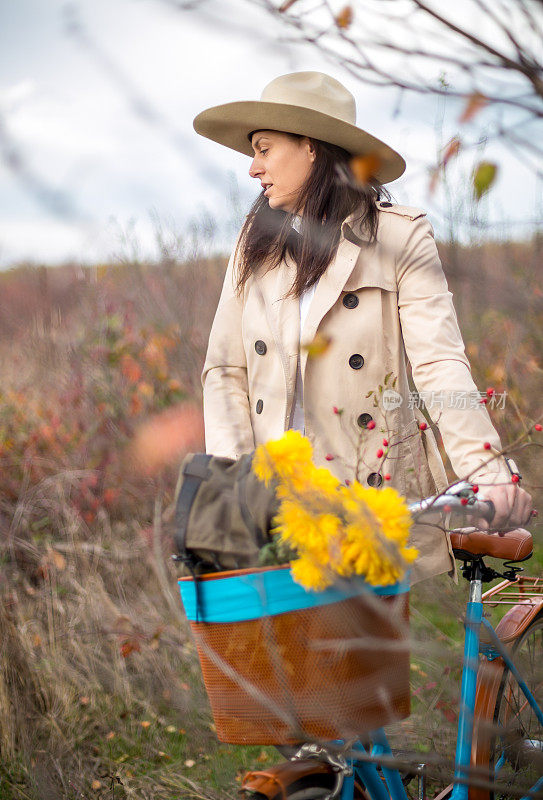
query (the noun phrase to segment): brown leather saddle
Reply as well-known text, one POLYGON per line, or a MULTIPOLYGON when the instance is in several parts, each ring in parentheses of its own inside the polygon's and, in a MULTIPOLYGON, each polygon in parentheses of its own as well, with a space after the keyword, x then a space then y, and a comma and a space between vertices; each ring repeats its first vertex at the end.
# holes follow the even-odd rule
POLYGON ((450 530, 451 543, 455 557, 461 560, 471 560, 475 557, 487 556, 507 561, 517 562, 528 559, 533 554, 533 544, 532 535, 527 529, 517 528, 508 531, 498 532, 490 532, 482 531, 474 527, 468 527, 450 530))

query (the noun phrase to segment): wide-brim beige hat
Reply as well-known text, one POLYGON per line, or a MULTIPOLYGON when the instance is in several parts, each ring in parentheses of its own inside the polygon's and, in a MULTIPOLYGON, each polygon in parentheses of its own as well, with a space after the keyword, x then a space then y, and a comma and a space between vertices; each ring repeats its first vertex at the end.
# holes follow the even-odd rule
POLYGON ((251 157, 255 154, 249 137, 256 130, 274 130, 304 135, 340 146, 354 156, 377 155, 379 166, 374 175, 382 184, 393 181, 402 175, 406 166, 404 159, 398 153, 385 143, 356 125, 356 104, 353 95, 338 81, 326 74, 318 72, 296 72, 277 77, 264 88, 260 101, 246 101, 232 102, 209 108, 197 115, 193 123, 196 133, 251 157))

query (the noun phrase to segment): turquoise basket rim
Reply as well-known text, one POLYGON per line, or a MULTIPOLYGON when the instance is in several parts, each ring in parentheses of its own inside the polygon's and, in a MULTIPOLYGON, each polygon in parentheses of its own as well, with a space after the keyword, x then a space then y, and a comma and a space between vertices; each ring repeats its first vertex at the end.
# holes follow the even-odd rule
POLYGON ((265 568, 213 574, 200 579, 184 578, 179 580, 180 591, 187 618, 194 622, 227 623, 246 621, 343 601, 368 592, 378 596, 392 596, 409 592, 408 576, 401 582, 385 586, 371 586, 361 578, 341 579, 333 586, 321 592, 308 591, 294 581, 288 565, 282 568, 265 568))

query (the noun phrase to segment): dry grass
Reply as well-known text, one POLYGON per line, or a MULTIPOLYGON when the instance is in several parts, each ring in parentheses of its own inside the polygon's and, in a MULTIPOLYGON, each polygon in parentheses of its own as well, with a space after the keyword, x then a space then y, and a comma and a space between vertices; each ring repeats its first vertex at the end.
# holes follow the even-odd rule
MULTIPOLYGON (((217 259, 202 262, 125 265, 84 270, 75 266, 49 270, 23 269, 0 276, 0 350, 3 366, 0 453, 2 490, 0 494, 0 555, 2 559, 0 617, 0 797, 37 800, 48 798, 209 798, 235 796, 236 772, 276 758, 271 749, 218 746, 214 735, 197 662, 178 599, 175 570, 171 562, 170 518, 176 467, 146 478, 136 474, 124 453, 139 423, 150 415, 190 400, 200 403, 199 374, 226 261, 217 259)), ((510 399, 505 411, 493 416, 506 442, 541 415, 543 302, 536 269, 542 245, 537 238, 531 243, 442 252, 479 388, 507 389, 510 399)), ((416 639, 413 661, 414 715, 396 729, 396 739, 413 750, 447 755, 453 735, 463 591, 443 581, 413 592, 413 627, 416 639)), ((519 456, 527 487, 541 504, 541 452, 532 447, 519 456)))

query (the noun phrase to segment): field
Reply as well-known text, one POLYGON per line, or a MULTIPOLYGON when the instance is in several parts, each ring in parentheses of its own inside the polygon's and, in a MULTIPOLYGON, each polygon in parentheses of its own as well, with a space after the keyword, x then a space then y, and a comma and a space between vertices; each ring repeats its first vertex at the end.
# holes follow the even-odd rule
MULTIPOLYGON (((2 561, 0 596, 0 799, 41 800, 64 798, 133 798, 154 800, 235 797, 240 775, 249 767, 269 764, 280 757, 273 748, 240 748, 217 743, 194 649, 177 594, 175 565, 171 562, 172 504, 179 460, 184 452, 202 449, 200 373, 226 261, 221 256, 185 262, 129 263, 96 266, 20 267, 0 275, 0 347, 2 370, 0 417, 0 557, 2 561)), ((536 507, 543 507, 543 441, 527 433, 543 413, 543 291, 539 275, 543 238, 535 236, 531 241, 492 243, 479 247, 440 246, 477 386, 507 392, 505 408, 491 413, 505 445, 525 433, 521 448, 512 452, 536 507)), ((394 737, 407 748, 446 755, 457 713, 455 697, 463 589, 442 578, 412 592, 414 708, 412 718, 397 726, 394 737)), ((539 551, 528 567, 532 574, 542 573, 540 516, 531 528, 539 551)))

